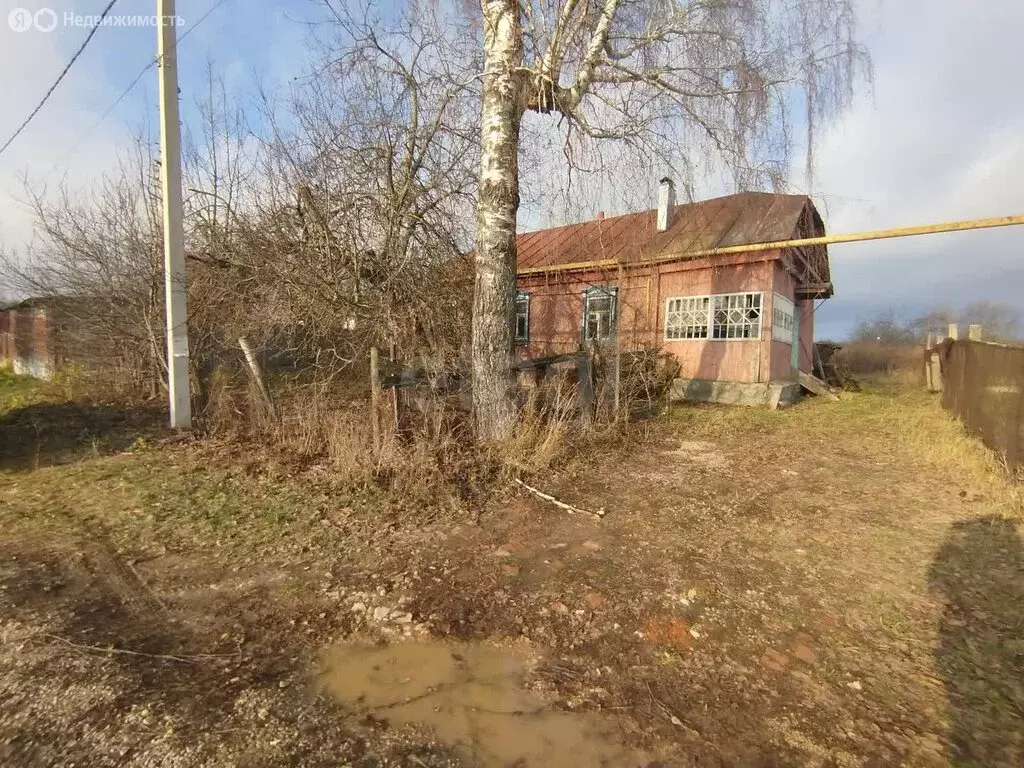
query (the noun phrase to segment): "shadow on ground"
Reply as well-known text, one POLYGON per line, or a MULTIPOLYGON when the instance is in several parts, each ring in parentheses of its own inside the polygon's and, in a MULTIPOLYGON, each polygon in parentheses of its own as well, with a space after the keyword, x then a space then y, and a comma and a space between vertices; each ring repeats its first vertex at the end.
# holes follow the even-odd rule
POLYGON ((104 405, 87 405, 69 402, 35 404, 12 410, 0 417, 0 469, 30 470, 45 466, 70 462, 89 455, 99 455, 125 450, 140 438, 156 437, 166 431, 164 423, 165 413, 160 406, 120 407, 104 405))
POLYGON ((954 523, 929 573, 932 586, 945 602, 936 661, 947 688, 951 727, 950 762, 964 766, 1024 766, 1024 552, 1017 521, 993 515, 954 523))

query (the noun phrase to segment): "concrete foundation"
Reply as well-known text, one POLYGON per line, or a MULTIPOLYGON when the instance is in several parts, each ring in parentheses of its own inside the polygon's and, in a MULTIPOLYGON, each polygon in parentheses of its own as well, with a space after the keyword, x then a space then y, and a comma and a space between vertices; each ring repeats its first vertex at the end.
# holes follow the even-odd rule
POLYGON ((676 379, 673 383, 670 394, 671 401, 704 402, 750 406, 765 406, 774 409, 794 404, 800 396, 800 385, 790 381, 750 383, 694 379, 676 379))

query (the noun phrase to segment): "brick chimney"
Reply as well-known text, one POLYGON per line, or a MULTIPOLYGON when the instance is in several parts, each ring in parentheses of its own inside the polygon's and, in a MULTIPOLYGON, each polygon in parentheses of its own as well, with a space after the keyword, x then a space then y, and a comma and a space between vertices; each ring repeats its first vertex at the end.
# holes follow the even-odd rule
POLYGON ((671 219, 673 210, 676 205, 676 196, 674 182, 667 176, 661 179, 659 186, 657 221, 657 231, 665 231, 670 227, 672 223, 671 219))

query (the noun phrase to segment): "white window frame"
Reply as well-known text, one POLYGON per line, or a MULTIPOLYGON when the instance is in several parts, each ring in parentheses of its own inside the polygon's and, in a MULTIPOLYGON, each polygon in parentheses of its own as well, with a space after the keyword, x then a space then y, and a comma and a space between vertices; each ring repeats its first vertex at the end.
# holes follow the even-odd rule
POLYGON ((526 291, 517 291, 516 297, 515 314, 515 318, 513 330, 514 342, 516 346, 528 346, 530 338, 530 318, 531 294, 526 291), (519 321, 521 316, 525 316, 525 325, 526 331, 525 336, 519 336, 519 321), (525 302, 525 312, 520 311, 520 302, 525 302))
POLYGON ((703 296, 673 297, 666 300, 665 331, 665 341, 684 341, 698 339, 707 339, 709 332, 709 311, 712 301, 712 296, 703 296), (670 330, 673 319, 679 319, 679 336, 670 336, 670 330))
POLYGON ((581 320, 581 336, 583 343, 601 343, 615 338, 616 331, 618 290, 617 286, 592 286, 583 292, 583 310, 581 320), (588 327, 590 312, 589 302, 593 299, 610 299, 608 314, 607 331, 605 335, 592 338, 588 337, 588 327))
POLYGON ((795 302, 778 293, 773 293, 772 322, 772 340, 792 345, 795 335, 795 302))
MULTIPOLYGON (((666 299, 665 307, 664 342, 711 341, 759 341, 763 338, 765 314, 764 293, 759 291, 670 297, 666 299), (749 336, 714 337, 716 301, 748 296, 758 296, 757 317, 757 334, 749 336), (704 327, 704 335, 683 336, 673 337, 669 335, 670 318, 683 312, 693 312, 692 308, 687 310, 678 305, 674 309, 671 302, 682 302, 701 303, 707 301, 707 324, 696 326, 692 324, 684 327, 704 327)), ((747 327, 748 323, 737 327, 747 327)))

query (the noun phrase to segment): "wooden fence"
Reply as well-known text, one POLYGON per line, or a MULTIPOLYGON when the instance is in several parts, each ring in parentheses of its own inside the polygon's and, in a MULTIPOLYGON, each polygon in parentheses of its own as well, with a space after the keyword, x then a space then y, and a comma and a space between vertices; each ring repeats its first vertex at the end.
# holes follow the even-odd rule
POLYGON ((930 389, 942 391, 942 405, 960 419, 971 433, 975 434, 989 447, 1003 457, 1011 471, 1018 471, 1024 463, 1024 348, 969 339, 965 340, 949 339, 926 351, 926 371, 930 389), (936 357, 939 364, 938 374, 933 370, 936 357))

